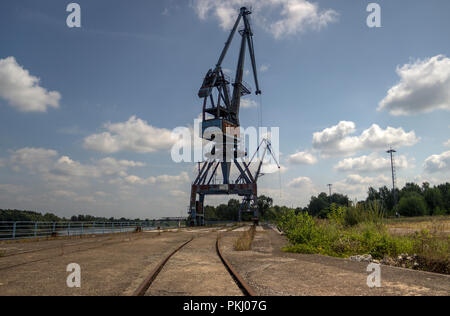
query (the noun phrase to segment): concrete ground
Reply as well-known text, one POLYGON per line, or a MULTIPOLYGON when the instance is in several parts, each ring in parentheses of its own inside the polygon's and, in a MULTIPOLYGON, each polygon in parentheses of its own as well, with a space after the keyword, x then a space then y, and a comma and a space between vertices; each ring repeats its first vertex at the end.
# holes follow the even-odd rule
POLYGON ((415 271, 386 266, 382 266, 381 273, 382 287, 371 289, 367 286, 367 277, 371 274, 367 272, 367 263, 359 263, 348 260, 315 255, 288 254, 279 250, 287 243, 286 239, 271 229, 263 231, 257 231, 251 251, 237 252, 233 250, 233 243, 239 234, 235 232, 228 234, 223 238, 222 247, 224 254, 239 273, 259 295, 302 296, 372 296, 415 295, 441 295, 446 296, 450 295, 450 276, 415 271))
MULTIPOLYGON (((193 241, 170 259, 148 291, 146 295, 172 295, 195 296, 201 295, 238 296, 242 294, 215 253, 216 230, 208 229, 183 230, 160 233, 156 232, 93 237, 35 242, 0 243, 0 296, 11 295, 90 295, 132 295, 158 263, 182 243, 194 237, 193 241), (81 289, 67 288, 66 281, 69 274, 65 269, 70 262, 81 265, 81 289)), ((352 262, 348 260, 312 255, 288 254, 280 250, 286 243, 286 239, 270 229, 257 229, 252 251, 239 252, 233 251, 233 243, 243 230, 230 232, 218 228, 223 237, 221 242, 223 253, 236 269, 259 295, 450 295, 450 280, 449 276, 382 266, 382 288, 369 289, 366 283, 368 272, 366 272, 367 264, 352 262)))
POLYGON ((242 293, 222 263, 216 252, 216 232, 200 234, 188 245, 173 256, 158 276, 146 294, 149 296, 242 296, 242 293))
POLYGON ((8 255, 0 258, 0 296, 11 295, 53 295, 131 295, 157 264, 171 251, 184 241, 190 240, 192 234, 181 233, 164 233, 160 235, 156 233, 124 234, 108 237, 99 237, 83 239, 61 240, 33 243, 22 243, 0 244, 0 248, 5 249, 8 255), (69 274, 66 270, 69 263, 78 263, 81 267, 81 289, 72 289, 67 287, 66 280, 69 274))

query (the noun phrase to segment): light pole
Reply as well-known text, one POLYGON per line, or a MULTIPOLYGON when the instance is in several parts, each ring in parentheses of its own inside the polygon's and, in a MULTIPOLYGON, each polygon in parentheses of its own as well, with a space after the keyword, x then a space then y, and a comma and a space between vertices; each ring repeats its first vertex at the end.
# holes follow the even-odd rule
POLYGON ((394 207, 397 203, 396 184, 396 173, 395 166, 394 153, 398 152, 397 151, 393 149, 392 148, 386 153, 390 154, 391 161, 392 179, 393 195, 394 203, 394 207))

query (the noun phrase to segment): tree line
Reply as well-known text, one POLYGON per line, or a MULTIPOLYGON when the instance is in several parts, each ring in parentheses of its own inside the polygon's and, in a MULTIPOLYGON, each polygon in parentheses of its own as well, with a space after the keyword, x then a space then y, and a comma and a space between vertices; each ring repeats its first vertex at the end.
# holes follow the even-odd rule
MULTIPOLYGON (((79 215, 73 216, 69 219, 62 217, 62 218, 52 213, 46 213, 44 214, 32 211, 12 210, 4 210, 0 209, 0 222, 65 222, 69 221, 74 222, 141 222, 142 220, 138 218, 136 219, 128 219, 123 217, 119 219, 113 217, 109 218, 103 217, 98 217, 90 215, 79 215)), ((144 221, 150 221, 148 218, 144 221)))
MULTIPOLYGON (((429 215, 434 216, 450 214, 450 182, 433 187, 428 183, 423 183, 421 187, 415 183, 408 183, 401 189, 392 190, 385 186, 378 189, 369 187, 366 200, 355 202, 361 206, 376 201, 381 205, 386 215, 391 216, 399 215, 408 217, 429 215)), ((11 210, 0 210, 0 221, 34 221, 57 222, 65 221, 80 222, 118 222, 141 221, 141 219, 114 218, 98 217, 87 215, 81 215, 73 216, 69 219, 59 217, 52 213, 43 214, 31 211, 11 210)), ((295 209, 296 213, 307 213, 315 217, 326 218, 331 211, 333 206, 349 206, 355 203, 346 195, 335 193, 330 196, 323 192, 316 196, 312 196, 307 207, 299 207, 295 209)), ((236 199, 231 199, 228 203, 215 206, 205 206, 205 216, 207 221, 238 221, 241 202, 236 199)), ((257 198, 257 206, 261 220, 274 220, 280 214, 293 209, 289 207, 274 205, 272 198, 263 195, 257 198)), ((243 220, 251 220, 253 214, 243 213, 243 220)))
MULTIPOLYGON (((386 186, 377 189, 370 187, 367 193, 367 198, 362 201, 353 201, 346 195, 335 193, 330 196, 324 192, 316 196, 312 196, 309 203, 306 207, 299 207, 295 209, 295 213, 307 213, 312 216, 322 218, 327 218, 333 207, 345 206, 346 207, 356 204, 364 206, 374 202, 379 203, 383 210, 386 216, 394 216, 398 215, 408 217, 430 215, 428 216, 450 215, 450 183, 447 183, 432 187, 429 183, 424 183, 420 186, 414 183, 408 183, 401 189, 397 189, 394 191, 386 186)), ((235 199, 231 199, 227 204, 222 204, 218 206, 205 206, 205 213, 206 219, 212 221, 216 220, 223 221, 237 221, 241 202, 235 199)), ((273 220, 279 215, 284 213, 288 210, 293 210, 289 207, 274 205, 272 198, 265 196, 259 196, 257 202, 261 220, 273 220)), ((251 220, 252 214, 243 214, 243 220, 251 220)))

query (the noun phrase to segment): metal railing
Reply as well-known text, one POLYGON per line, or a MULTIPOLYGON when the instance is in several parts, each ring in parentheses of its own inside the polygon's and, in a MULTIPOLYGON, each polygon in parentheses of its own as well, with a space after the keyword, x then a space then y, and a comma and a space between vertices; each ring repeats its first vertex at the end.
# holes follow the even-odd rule
POLYGON ((0 240, 11 240, 32 238, 55 237, 93 235, 130 232, 138 230, 146 231, 155 230, 158 228, 177 227, 179 223, 172 221, 149 221, 147 222, 0 222, 0 240))

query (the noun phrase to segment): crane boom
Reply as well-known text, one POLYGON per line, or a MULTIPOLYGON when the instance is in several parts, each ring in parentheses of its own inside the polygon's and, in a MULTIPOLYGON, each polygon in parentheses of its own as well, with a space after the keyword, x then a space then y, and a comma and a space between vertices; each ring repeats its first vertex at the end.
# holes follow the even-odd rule
POLYGON ((237 127, 240 125, 239 116, 241 97, 245 95, 251 94, 250 89, 243 80, 244 74, 245 54, 248 47, 252 65, 253 75, 256 87, 256 96, 262 93, 259 86, 254 48, 253 39, 253 34, 248 16, 252 13, 247 8, 243 7, 240 11, 239 15, 227 40, 214 70, 210 69, 205 77, 201 88, 198 93, 199 97, 205 99, 204 110, 208 113, 214 115, 214 119, 225 119, 237 127), (223 73, 222 68, 222 64, 227 54, 240 23, 242 19, 244 22, 244 28, 239 31, 242 37, 239 57, 236 72, 236 76, 233 84, 233 93, 229 93, 230 87, 230 81, 223 73), (212 95, 214 88, 217 88, 219 96, 217 102, 214 102, 212 95), (206 102, 211 99, 211 107, 206 109, 206 102))

